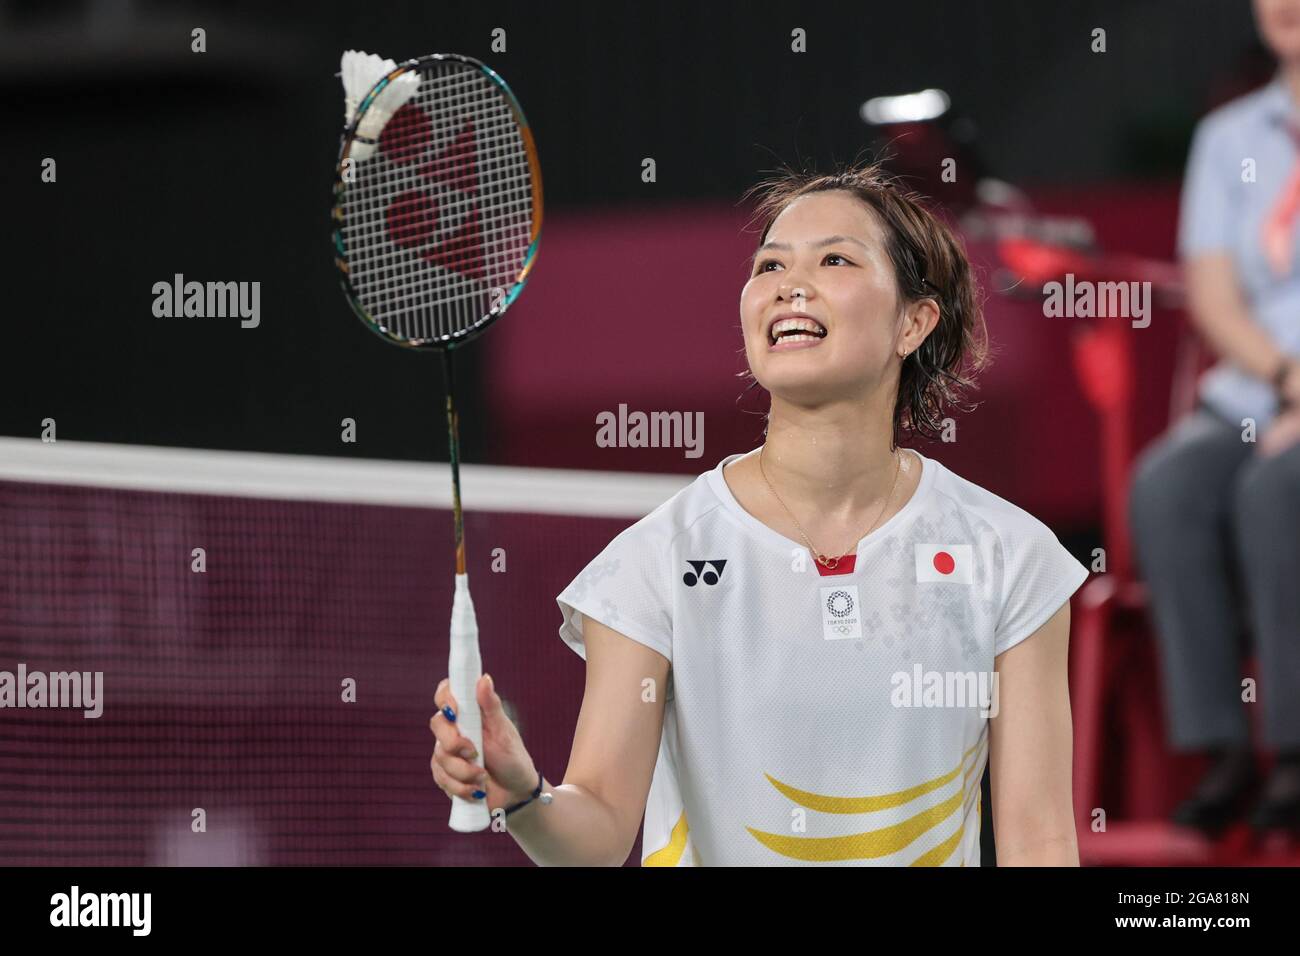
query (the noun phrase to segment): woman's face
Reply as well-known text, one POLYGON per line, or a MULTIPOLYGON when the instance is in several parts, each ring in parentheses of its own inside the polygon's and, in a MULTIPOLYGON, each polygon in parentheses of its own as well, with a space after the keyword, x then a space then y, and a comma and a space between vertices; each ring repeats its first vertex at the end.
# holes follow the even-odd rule
POLYGON ((799 404, 817 404, 836 399, 864 399, 891 376, 899 348, 899 303, 893 268, 884 247, 885 236, 872 211, 850 193, 840 190, 813 193, 795 200, 778 215, 753 262, 750 278, 742 290, 740 309, 749 370, 769 392, 799 404), (772 343, 773 320, 789 315, 809 317, 825 329, 824 337, 772 343))
POLYGON ((1300 58, 1300 0, 1254 0, 1254 12, 1257 26, 1262 40, 1279 60, 1292 61, 1300 58))

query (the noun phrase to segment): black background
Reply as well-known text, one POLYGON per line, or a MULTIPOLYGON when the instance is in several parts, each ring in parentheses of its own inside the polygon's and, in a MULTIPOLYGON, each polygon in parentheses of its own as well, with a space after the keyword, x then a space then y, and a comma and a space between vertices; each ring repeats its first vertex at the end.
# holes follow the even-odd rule
MULTIPOLYGON (((437 358, 387 347, 367 333, 346 306, 332 271, 327 214, 342 108, 338 55, 349 46, 400 59, 445 49, 475 56, 499 71, 515 89, 536 131, 549 218, 577 209, 634 207, 646 201, 639 160, 653 154, 661 172, 653 200, 734 199, 777 161, 825 163, 852 158, 865 143, 857 106, 869 96, 939 85, 971 121, 989 168, 1018 183, 1179 177, 1192 124, 1255 39, 1248 3, 1219 0, 1114 0, 1110 2, 825 2, 803 6, 751 3, 321 3, 7 3, 0 10, 0 85, 5 134, 0 140, 0 176, 4 191, 5 336, 0 384, 0 434, 36 437, 43 417, 56 418, 60 439, 445 461, 441 374, 437 358), (200 281, 261 281, 261 326, 245 331, 235 319, 160 319, 152 316, 152 285, 179 273, 200 281), (364 444, 340 444, 339 421, 346 416, 367 420, 364 444), (1107 28, 1109 53, 1093 56, 1086 40, 1094 25, 1107 28), (811 54, 790 53, 792 28, 807 29, 811 54), (57 183, 40 182, 42 158, 57 159, 57 183), (207 53, 190 52, 190 30, 207 30, 207 53), (507 53, 491 53, 491 30, 507 31, 507 53)), ((464 416, 475 416, 488 336, 461 357, 464 416)), ((464 459, 482 462, 485 422, 464 430, 464 459)))

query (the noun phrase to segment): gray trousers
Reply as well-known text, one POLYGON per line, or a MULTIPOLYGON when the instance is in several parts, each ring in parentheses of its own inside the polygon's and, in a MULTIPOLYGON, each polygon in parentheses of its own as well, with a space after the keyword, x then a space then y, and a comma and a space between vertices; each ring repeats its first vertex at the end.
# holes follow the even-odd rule
POLYGON ((1256 453, 1257 444, 1242 441, 1242 429, 1201 406, 1141 454, 1136 465, 1128 506, 1136 561, 1148 588, 1164 680, 1165 714, 1173 749, 1187 751, 1222 745, 1244 746, 1250 743, 1245 707, 1259 707, 1266 747, 1300 750, 1300 444, 1266 460, 1256 453), (1259 673, 1243 675, 1240 654, 1253 643, 1259 673), (1258 703, 1242 703, 1242 677, 1255 677, 1258 703))

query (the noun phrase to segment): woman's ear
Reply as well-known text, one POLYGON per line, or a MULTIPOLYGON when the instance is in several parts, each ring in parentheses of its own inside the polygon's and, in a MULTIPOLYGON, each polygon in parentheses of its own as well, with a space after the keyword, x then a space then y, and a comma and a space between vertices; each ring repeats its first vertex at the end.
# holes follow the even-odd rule
POLYGON ((931 334, 938 323, 940 316, 939 308, 937 302, 932 298, 927 297, 919 300, 912 304, 907 311, 907 316, 903 334, 915 343, 909 348, 914 351, 931 334))

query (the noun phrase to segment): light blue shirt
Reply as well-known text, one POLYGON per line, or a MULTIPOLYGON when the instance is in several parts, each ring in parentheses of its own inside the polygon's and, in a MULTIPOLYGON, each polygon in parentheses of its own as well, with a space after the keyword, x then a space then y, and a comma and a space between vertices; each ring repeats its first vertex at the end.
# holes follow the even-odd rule
MULTIPOLYGON (((1184 258, 1196 253, 1229 252, 1252 319, 1288 354, 1300 355, 1300 215, 1292 225, 1293 247, 1288 273, 1280 278, 1273 273, 1263 252, 1262 227, 1300 157, 1284 122, 1289 110, 1300 116, 1279 72, 1267 86, 1223 105, 1206 115, 1195 129, 1182 190, 1178 242, 1178 254, 1184 258), (1253 160, 1255 181, 1249 181, 1247 160, 1253 160)), ((1277 400, 1271 385, 1223 359, 1201 379, 1200 396, 1209 405, 1235 423, 1249 416, 1262 430, 1277 414, 1277 400)))

